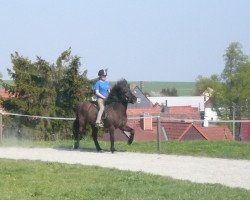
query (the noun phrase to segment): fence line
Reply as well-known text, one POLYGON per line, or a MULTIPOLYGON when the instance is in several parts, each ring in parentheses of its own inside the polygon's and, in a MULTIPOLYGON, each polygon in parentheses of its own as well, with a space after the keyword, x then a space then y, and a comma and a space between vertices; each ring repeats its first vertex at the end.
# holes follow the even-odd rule
POLYGON ((75 120, 75 118, 71 118, 57 117, 40 116, 36 115, 27 115, 15 113, 11 113, 7 112, 8 113, 0 113, 3 115, 18 116, 28 117, 33 118, 48 119, 63 120, 75 120))
MULTIPOLYGON (((163 117, 159 115, 155 115, 151 116, 148 115, 144 116, 129 116, 128 118, 129 120, 136 119, 141 119, 150 117, 152 118, 156 118, 156 119, 160 117, 162 119, 164 119, 169 121, 173 121, 190 122, 203 122, 205 121, 211 123, 231 123, 236 122, 234 123, 245 122, 250 122, 250 118, 249 120, 208 120, 190 119, 183 119, 173 118, 163 117)), ((29 115, 14 113, 4 112, 6 113, 0 112, 1 115, 18 116, 24 117, 37 118, 44 119, 61 120, 71 120, 71 121, 75 120, 75 118, 71 118, 57 117, 41 116, 37 115, 29 115)))
MULTIPOLYGON (((130 116, 129 115, 128 120, 140 120, 142 119, 152 117, 150 118, 155 118, 157 123, 157 150, 159 153, 161 148, 160 143, 161 125, 161 121, 166 121, 187 122, 191 122, 189 123, 196 122, 206 122, 204 121, 211 123, 235 123, 245 123, 250 122, 250 118, 249 120, 207 120, 187 119, 183 119, 173 118, 163 117, 159 115, 151 115, 153 116, 147 115, 144 116, 142 115, 138 116, 130 116)), ((5 116, 14 116, 27 117, 31 118, 36 119, 40 118, 41 119, 62 120, 68 120, 72 121, 76 119, 74 118, 54 117, 45 116, 33 115, 27 115, 15 113, 4 112, 0 112, 0 143, 2 143, 3 139, 2 131, 3 131, 2 121, 2 117, 5 116)), ((233 135, 234 137, 236 136, 234 135, 233 135)))

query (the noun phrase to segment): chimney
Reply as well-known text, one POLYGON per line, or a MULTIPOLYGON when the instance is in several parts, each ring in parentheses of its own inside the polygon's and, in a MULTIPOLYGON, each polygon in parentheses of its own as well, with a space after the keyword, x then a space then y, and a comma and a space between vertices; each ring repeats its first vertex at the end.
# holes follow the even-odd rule
POLYGON ((152 130, 152 116, 148 113, 144 113, 142 116, 142 121, 141 119, 142 125, 142 129, 145 130, 152 130))

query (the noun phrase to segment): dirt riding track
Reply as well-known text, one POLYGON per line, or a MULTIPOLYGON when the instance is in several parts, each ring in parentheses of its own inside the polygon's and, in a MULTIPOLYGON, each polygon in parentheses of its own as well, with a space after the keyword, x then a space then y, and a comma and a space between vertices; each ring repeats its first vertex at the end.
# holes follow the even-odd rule
POLYGON ((168 176, 176 179, 187 180, 199 183, 218 183, 226 186, 244 188, 250 190, 250 160, 236 160, 212 158, 197 157, 154 154, 131 153, 125 152, 118 152, 111 154, 110 152, 100 153, 85 151, 78 151, 47 148, 30 148, 8 147, 0 147, 0 158, 18 159, 37 160, 73 164, 92 165, 104 167, 120 169, 120 170, 141 171, 148 173, 165 176, 168 176))

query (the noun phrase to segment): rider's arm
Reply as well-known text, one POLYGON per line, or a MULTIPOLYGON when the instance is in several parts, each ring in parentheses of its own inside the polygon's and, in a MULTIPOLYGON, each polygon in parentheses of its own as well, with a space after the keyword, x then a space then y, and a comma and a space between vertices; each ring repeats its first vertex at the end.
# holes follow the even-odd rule
POLYGON ((102 95, 99 91, 100 90, 96 90, 96 96, 101 97, 99 98, 105 99, 106 97, 102 95))

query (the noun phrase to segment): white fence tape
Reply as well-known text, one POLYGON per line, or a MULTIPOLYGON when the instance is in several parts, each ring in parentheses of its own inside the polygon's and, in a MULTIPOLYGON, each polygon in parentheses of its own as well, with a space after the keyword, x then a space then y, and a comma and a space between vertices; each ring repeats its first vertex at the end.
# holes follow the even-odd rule
MULTIPOLYGON (((233 122, 237 123, 241 122, 242 123, 246 122, 250 122, 250 120, 206 120, 188 119, 184 119, 172 118, 162 117, 158 115, 156 116, 152 116, 149 117, 155 118, 165 119, 165 121, 172 121, 189 122, 203 122, 205 121, 211 123, 231 123, 229 122, 233 123, 233 122)), ((15 113, 4 112, 0 112, 3 115, 17 116, 33 118, 47 119, 58 120, 68 120, 72 121, 76 119, 74 118, 55 117, 41 116, 35 115, 27 115, 15 113)), ((148 118, 149 116, 131 116, 127 118, 130 120, 134 119, 135 120, 146 118, 148 118)))
POLYGON ((26 115, 14 113, 10 113, 6 112, 7 113, 0 113, 4 115, 17 116, 25 117, 34 118, 47 119, 62 120, 75 120, 75 118, 70 118, 56 117, 41 116, 31 115, 26 115))

